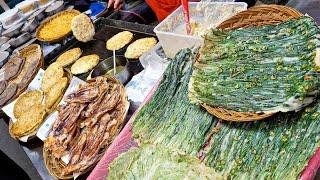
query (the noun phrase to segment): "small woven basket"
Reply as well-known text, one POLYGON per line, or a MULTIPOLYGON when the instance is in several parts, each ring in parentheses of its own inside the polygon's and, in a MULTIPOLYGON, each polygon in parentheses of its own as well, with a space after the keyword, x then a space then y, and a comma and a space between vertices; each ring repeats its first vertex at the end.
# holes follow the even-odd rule
MULTIPOLYGON (((225 30, 232 30, 242 28, 246 28, 250 26, 259 26, 276 24, 280 23, 296 18, 303 16, 304 15, 294 9, 285 6, 275 5, 259 5, 261 6, 256 6, 249 9, 241 12, 221 23, 217 28, 225 30)), ((205 104, 200 105, 205 108, 209 113, 221 119, 228 121, 232 121, 241 122, 250 121, 261 120, 273 115, 273 113, 267 113, 241 112, 230 110, 225 109, 218 107, 212 107, 205 104)), ((195 58, 197 59, 200 57, 198 56, 195 58)))

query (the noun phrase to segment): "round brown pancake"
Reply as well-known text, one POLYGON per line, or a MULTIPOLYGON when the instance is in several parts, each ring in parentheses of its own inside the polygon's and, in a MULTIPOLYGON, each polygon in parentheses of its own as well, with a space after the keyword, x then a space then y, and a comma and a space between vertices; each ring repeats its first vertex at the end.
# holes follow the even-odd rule
POLYGON ((7 82, 5 81, 0 81, 0 95, 3 93, 7 86, 7 82))
POLYGON ((10 80, 16 77, 19 73, 23 66, 24 61, 25 60, 20 57, 16 56, 14 56, 5 64, 3 68, 4 70, 4 80, 10 80))
POLYGON ((0 96, 0 106, 6 105, 4 104, 7 103, 16 93, 17 89, 17 85, 15 84, 9 84, 4 91, 0 96))

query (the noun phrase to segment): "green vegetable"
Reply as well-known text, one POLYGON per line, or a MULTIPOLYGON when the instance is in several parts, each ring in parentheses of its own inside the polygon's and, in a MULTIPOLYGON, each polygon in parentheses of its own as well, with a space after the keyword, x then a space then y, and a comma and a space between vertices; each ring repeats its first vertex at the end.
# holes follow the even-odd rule
POLYGON ((168 146, 181 152, 187 153, 196 156, 207 141, 213 128, 215 127, 217 120, 199 107, 189 103, 187 92, 188 84, 192 70, 192 61, 194 57, 190 50, 182 50, 169 65, 158 88, 151 101, 140 110, 133 122, 133 137, 143 142, 158 143, 168 146))
POLYGON ((230 31, 223 31, 212 29, 205 37, 204 45, 201 50, 200 63, 194 64, 194 71, 190 81, 189 96, 192 103, 202 103, 227 109, 243 112, 286 112, 294 110, 299 110, 304 106, 311 103, 316 95, 319 91, 320 84, 316 67, 314 61, 316 54, 316 48, 320 46, 320 40, 316 37, 320 35, 320 31, 313 19, 309 17, 302 17, 274 26, 266 26, 254 27, 230 31))
POLYGON ((319 146, 320 132, 320 104, 312 105, 305 110, 305 112, 280 114, 264 121, 259 121, 247 123, 232 123, 222 122, 222 126, 220 130, 213 138, 205 160, 207 165, 214 168, 225 176, 234 179, 298 179, 307 162, 319 146))
POLYGON ((143 145, 137 149, 132 149, 125 153, 121 155, 116 159, 112 162, 109 168, 109 174, 107 179, 117 179, 115 180, 124 179, 143 179, 147 180, 152 179, 174 180, 187 179, 213 179, 211 180, 223 179, 211 168, 207 167, 196 158, 192 157, 185 156, 177 153, 162 146, 148 145, 143 145))
MULTIPOLYGON (((141 149, 132 150, 116 159, 111 165, 110 174, 111 179, 142 179, 149 176, 156 177, 162 176, 163 179, 176 177, 186 169, 179 171, 180 166, 171 160, 168 166, 174 168, 165 169, 168 157, 165 153, 174 154, 180 153, 197 158, 200 152, 205 152, 205 164, 217 171, 211 175, 219 174, 229 179, 297 179, 310 158, 319 146, 320 134, 320 105, 318 101, 300 112, 280 113, 263 121, 240 123, 230 123, 222 121, 217 124, 217 119, 210 115, 199 107, 189 103, 186 96, 188 91, 186 85, 189 79, 192 67, 192 55, 190 50, 183 50, 171 61, 157 90, 151 101, 143 107, 133 122, 133 135, 142 142, 141 149), (144 143, 157 144, 156 147, 164 147, 154 150, 146 149, 144 143), (159 160, 158 157, 164 157, 165 161, 159 160), (210 144, 205 150, 205 144, 210 144)), ((205 169, 203 174, 207 173, 205 169)))

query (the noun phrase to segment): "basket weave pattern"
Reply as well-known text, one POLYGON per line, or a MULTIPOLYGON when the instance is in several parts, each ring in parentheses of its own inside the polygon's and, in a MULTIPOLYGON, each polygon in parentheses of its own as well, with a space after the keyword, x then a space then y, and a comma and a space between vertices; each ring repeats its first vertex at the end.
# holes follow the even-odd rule
MULTIPOLYGON (((296 18, 303 16, 304 15, 294 9, 284 6, 276 5, 262 5, 253 7, 245 11, 239 13, 225 21, 220 24, 217 28, 224 30, 232 30, 242 28, 246 28, 250 26, 259 26, 276 24, 290 20, 296 18)), ((273 115, 273 113, 267 113, 241 112, 230 110, 225 109, 218 107, 212 107, 205 104, 200 105, 205 108, 209 113, 221 119, 228 121, 232 121, 241 122, 250 121, 261 120, 273 115)), ((198 56, 196 59, 200 57, 198 56)))

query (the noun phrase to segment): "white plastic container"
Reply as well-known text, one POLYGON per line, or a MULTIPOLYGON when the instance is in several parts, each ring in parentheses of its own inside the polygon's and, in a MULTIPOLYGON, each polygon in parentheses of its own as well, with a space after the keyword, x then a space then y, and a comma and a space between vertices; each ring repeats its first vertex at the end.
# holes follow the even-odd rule
MULTIPOLYGON (((196 36, 188 35, 186 34, 184 16, 183 10, 181 6, 178 8, 164 20, 154 28, 154 31, 158 37, 159 41, 162 46, 167 57, 173 58, 178 51, 184 48, 189 48, 195 46, 200 46, 203 41, 200 35, 196 36)), ((191 24, 195 22, 201 24, 203 31, 210 28, 215 28, 222 22, 241 11, 247 10, 247 4, 242 2, 189 2, 189 10, 190 20, 191 24)))

